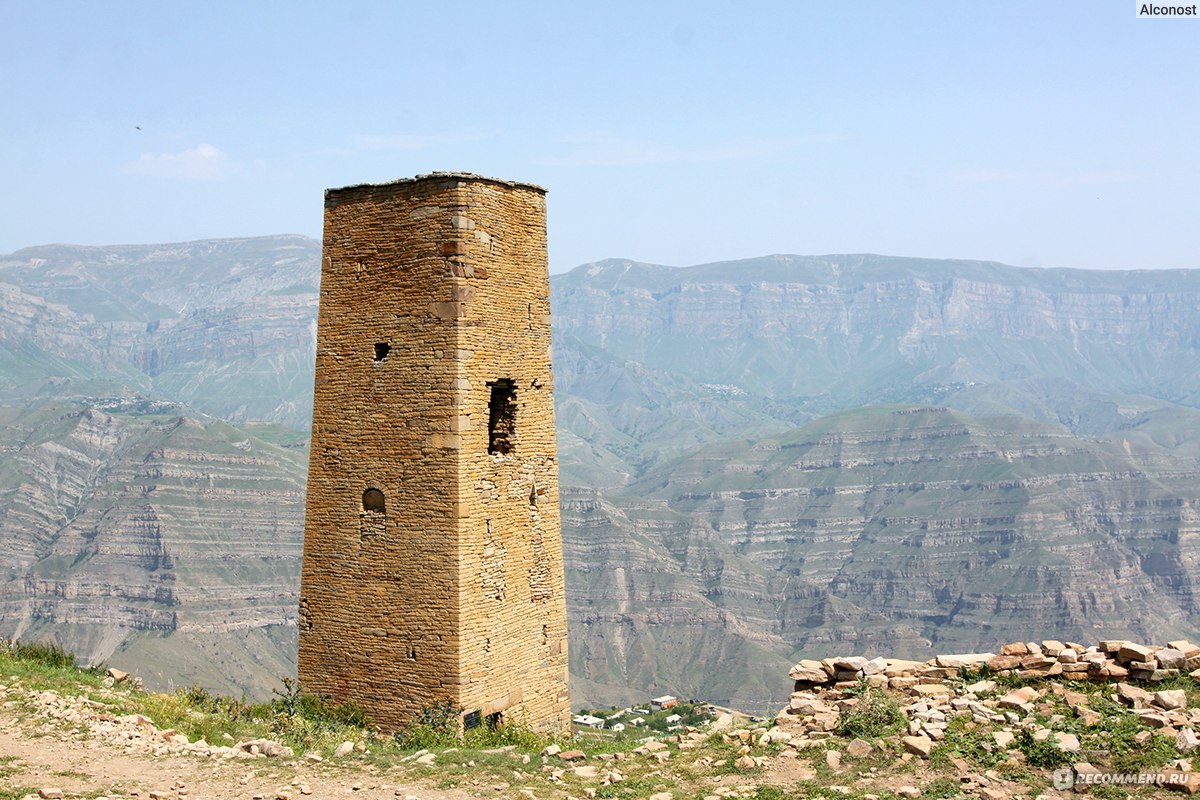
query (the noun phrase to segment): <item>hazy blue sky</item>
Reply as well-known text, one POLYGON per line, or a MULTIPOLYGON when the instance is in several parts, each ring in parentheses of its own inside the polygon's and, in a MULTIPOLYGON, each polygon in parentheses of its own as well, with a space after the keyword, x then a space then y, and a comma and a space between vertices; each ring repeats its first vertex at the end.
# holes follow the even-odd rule
POLYGON ((549 189, 551 263, 555 272, 609 256, 680 265, 782 252, 804 254, 859 252, 997 260, 1020 265, 1119 268, 1200 267, 1200 21, 1137 20, 1129 0, 1074 2, 497 2, 69 2, 2 0, 4 32, 0 46, 0 253, 47 242, 107 244, 298 232, 319 238, 324 188, 453 168, 542 184, 549 189))

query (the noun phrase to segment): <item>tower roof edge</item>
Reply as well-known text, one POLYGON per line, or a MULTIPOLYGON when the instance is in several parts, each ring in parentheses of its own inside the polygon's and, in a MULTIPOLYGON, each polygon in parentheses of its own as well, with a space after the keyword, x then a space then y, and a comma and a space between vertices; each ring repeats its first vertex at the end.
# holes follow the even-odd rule
POLYGON ((519 188, 532 190, 544 195, 547 191, 543 186, 527 182, 510 181, 468 172, 452 171, 436 171, 431 173, 377 183, 367 182, 325 189, 325 197, 347 191, 371 188, 381 188, 413 184, 430 181, 457 180, 467 182, 475 182, 490 183, 512 188, 519 188))

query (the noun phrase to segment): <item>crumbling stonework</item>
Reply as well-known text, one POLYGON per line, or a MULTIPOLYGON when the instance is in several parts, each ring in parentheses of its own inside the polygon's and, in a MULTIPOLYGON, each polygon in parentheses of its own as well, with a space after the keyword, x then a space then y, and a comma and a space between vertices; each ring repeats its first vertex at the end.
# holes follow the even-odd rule
POLYGON ((466 726, 511 719, 554 729, 568 724, 567 640, 550 355, 550 318, 543 189, 463 174, 440 173, 386 184, 354 186, 326 192, 315 395, 301 594, 299 677, 305 690, 361 704, 384 728, 398 728, 425 706, 447 700, 463 709, 466 726))

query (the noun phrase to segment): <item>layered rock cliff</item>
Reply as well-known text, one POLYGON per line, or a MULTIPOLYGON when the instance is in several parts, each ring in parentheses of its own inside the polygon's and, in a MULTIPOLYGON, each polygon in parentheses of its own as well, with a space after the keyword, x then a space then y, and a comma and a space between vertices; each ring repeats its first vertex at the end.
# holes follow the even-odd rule
MULTIPOLYGON (((720 417, 741 409, 777 420, 780 428, 843 409, 884 402, 955 403, 957 394, 977 387, 1021 383, 1009 395, 1038 398, 1044 378, 1067 383, 1080 392, 1149 395, 1160 402, 1196 406, 1200 398, 1200 271, 1125 272, 1019 269, 994 263, 928 260, 864 255, 808 257, 782 255, 678 269, 615 259, 582 266, 556 279, 555 312, 559 364, 578 350, 601 351, 619 371, 654 373, 657 384, 691 384, 669 415, 686 419, 700 439, 729 434, 718 429, 720 417)), ((588 380, 592 429, 622 428, 626 420, 658 411, 655 397, 632 398, 619 380, 609 379, 610 392, 588 380)), ((573 402, 580 379, 603 375, 592 359, 585 370, 564 374, 558 383, 573 402)), ((622 459, 625 448, 619 437, 589 439, 604 454, 622 459)))
MULTIPOLYGON (((1165 639, 1194 634, 1200 399, 1200 273, 1024 270, 993 264, 859 256, 773 257, 679 269, 621 261, 598 262, 554 278, 555 372, 575 698, 578 703, 618 702, 658 689, 766 710, 781 701, 776 676, 797 658, 844 651, 923 655, 932 648, 966 650, 1034 628, 1047 637, 1165 639)), ((88 657, 158 664, 161 676, 262 693, 291 668, 307 422, 310 411, 319 244, 301 236, 151 246, 30 248, 0 259, 0 635, 53 633, 88 657), (245 427, 267 419, 292 427, 245 427)))
POLYGON ((276 668, 292 662, 303 507, 303 455, 267 444, 223 423, 162 404, 129 403, 116 399, 45 403, 24 411, 5 407, 0 501, 0 638, 55 636, 87 662, 137 662, 144 646, 155 647, 154 640, 179 634, 173 645, 178 681, 189 675, 230 690, 259 692, 280 674, 226 673, 221 664, 246 660, 243 655, 192 652, 206 642, 210 647, 229 637, 254 639, 260 647, 259 658, 276 668))
MULTIPOLYGON (((645 669, 673 687, 708 697, 723 697, 720 677, 731 672, 750 676, 759 665, 744 656, 713 670, 677 670, 679 658, 704 660, 686 647, 720 629, 722 645, 741 639, 777 655, 818 657, 845 650, 925 659, 936 649, 966 651, 1036 628, 1078 641, 1103 636, 1151 638, 1196 630, 1200 516, 1200 463, 1135 438, 1084 440, 1061 429, 1012 417, 979 419, 938 407, 884 407, 839 414, 771 439, 721 442, 654 470, 607 502, 569 495, 564 509, 573 537, 567 584, 577 593, 572 620, 578 673, 635 677, 645 669), (640 625, 637 658, 613 646, 613 633, 640 625), (618 575, 589 565, 619 562, 618 575)), ((757 709, 750 680, 735 689, 732 701, 757 709)))

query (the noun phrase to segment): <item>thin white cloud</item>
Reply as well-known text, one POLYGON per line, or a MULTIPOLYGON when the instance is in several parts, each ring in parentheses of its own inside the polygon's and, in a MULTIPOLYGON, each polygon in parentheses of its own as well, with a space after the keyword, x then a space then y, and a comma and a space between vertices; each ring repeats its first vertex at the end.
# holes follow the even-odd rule
POLYGON ((538 163, 555 166, 634 166, 683 162, 704 163, 745 160, 774 157, 803 147, 830 143, 836 141, 837 137, 827 135, 800 137, 765 137, 747 138, 717 143, 682 147, 649 140, 625 139, 603 134, 585 134, 566 138, 561 141, 571 151, 564 154, 538 159, 538 163))
POLYGON ((959 170, 950 175, 955 182, 981 184, 1029 184, 1058 187, 1107 185, 1136 182, 1144 178, 1143 174, 1132 171, 1110 170, 1051 170, 1033 171, 986 168, 959 170))
POLYGON ((129 164, 131 171, 142 175, 193 180, 218 180, 228 177, 238 170, 239 164, 231 159, 221 150, 210 144, 203 143, 198 146, 175 153, 144 153, 135 161, 129 164))

